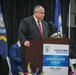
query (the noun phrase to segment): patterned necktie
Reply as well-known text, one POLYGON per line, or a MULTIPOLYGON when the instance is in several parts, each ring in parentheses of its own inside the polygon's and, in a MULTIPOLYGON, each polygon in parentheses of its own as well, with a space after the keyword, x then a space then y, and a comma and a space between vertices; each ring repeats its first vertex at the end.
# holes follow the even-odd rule
POLYGON ((43 37, 43 29, 41 28, 40 21, 38 21, 38 27, 42 37, 43 37))

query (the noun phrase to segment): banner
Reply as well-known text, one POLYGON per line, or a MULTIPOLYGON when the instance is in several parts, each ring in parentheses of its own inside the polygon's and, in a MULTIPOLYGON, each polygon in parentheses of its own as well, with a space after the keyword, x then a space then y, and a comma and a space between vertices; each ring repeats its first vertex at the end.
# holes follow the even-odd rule
POLYGON ((69 61, 69 45, 67 45, 61 44, 63 45, 59 44, 43 44, 43 69, 44 75, 68 75, 68 66, 69 64, 68 65, 69 61))

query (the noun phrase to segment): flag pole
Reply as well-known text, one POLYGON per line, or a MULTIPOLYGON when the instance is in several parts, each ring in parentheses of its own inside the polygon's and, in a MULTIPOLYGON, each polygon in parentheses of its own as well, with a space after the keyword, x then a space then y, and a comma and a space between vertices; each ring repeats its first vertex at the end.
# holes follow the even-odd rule
POLYGON ((11 70, 11 66, 9 57, 7 55, 6 59, 9 67, 9 75, 13 75, 11 70))
MULTIPOLYGON (((68 21, 69 19, 68 26, 68 37, 70 40, 70 32, 71 20, 71 0, 70 0, 69 5, 69 15, 68 19, 69 17, 68 21)), ((72 72, 74 72, 74 69, 72 63, 71 58, 69 58, 69 63, 72 70, 72 72)), ((73 74, 73 75, 74 75, 75 74, 73 74)))
POLYGON ((68 37, 70 40, 70 30, 71 18, 71 2, 70 0, 69 7, 69 15, 68 19, 69 17, 68 29, 68 37))

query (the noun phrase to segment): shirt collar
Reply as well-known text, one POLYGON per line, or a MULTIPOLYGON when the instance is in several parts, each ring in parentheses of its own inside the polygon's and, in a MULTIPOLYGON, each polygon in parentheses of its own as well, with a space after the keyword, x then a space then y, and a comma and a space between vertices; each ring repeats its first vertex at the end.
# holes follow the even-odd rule
POLYGON ((34 15, 33 16, 36 22, 38 21, 34 15))
POLYGON ((17 44, 20 48, 22 46, 17 42, 17 44))

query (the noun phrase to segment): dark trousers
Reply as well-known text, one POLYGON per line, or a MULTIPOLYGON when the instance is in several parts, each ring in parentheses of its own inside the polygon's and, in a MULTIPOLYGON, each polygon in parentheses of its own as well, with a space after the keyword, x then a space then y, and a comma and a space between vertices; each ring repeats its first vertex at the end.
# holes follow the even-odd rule
POLYGON ((22 66, 25 73, 25 59, 23 58, 21 58, 22 62, 22 66))

